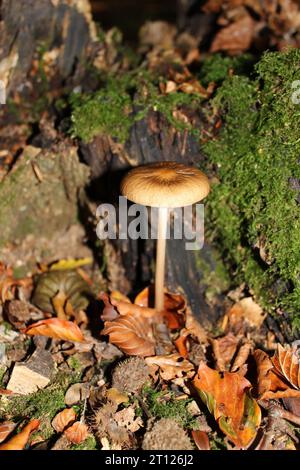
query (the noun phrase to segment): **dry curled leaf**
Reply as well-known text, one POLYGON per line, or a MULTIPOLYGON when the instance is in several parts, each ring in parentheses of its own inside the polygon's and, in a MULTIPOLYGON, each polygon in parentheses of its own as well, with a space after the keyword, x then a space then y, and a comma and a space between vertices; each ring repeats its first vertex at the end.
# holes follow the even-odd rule
POLYGON ((56 318, 49 319, 43 320, 32 324, 23 330, 21 332, 30 335, 39 335, 67 341, 78 342, 83 342, 84 338, 81 331, 77 325, 73 322, 56 318))
POLYGON ((272 359, 272 362, 277 372, 285 378, 295 389, 300 390, 300 362, 299 357, 293 349, 289 348, 290 349, 285 349, 278 343, 278 349, 275 355, 272 359))
POLYGON ((31 433, 36 430, 39 426, 40 422, 38 419, 35 419, 30 422, 23 428, 21 432, 14 436, 5 443, 0 445, 0 451, 3 450, 23 450, 27 443, 31 433))
POLYGON ((251 443, 255 437, 261 421, 261 410, 257 403, 250 395, 249 391, 251 387, 250 382, 238 373, 224 372, 219 372, 210 368, 202 361, 199 366, 198 373, 193 382, 201 398, 215 418, 221 430, 226 434, 230 441, 240 448, 247 448, 251 443))
POLYGON ((280 373, 273 365, 272 361, 264 351, 257 349, 254 353, 254 357, 256 362, 257 368, 257 376, 258 374, 257 383, 257 391, 258 395, 261 400, 273 399, 286 398, 300 398, 300 391, 290 387, 288 382, 284 379, 280 373))
POLYGON ((76 413, 73 408, 67 408, 57 414, 52 421, 52 426, 55 430, 55 431, 60 433, 64 431, 67 427, 68 426, 76 420, 76 413))
POLYGON ((238 347, 239 339, 234 335, 230 331, 226 336, 219 338, 211 340, 213 352, 216 360, 217 369, 221 371, 230 370, 231 361, 238 347))
POLYGON ((16 428, 17 424, 11 421, 6 421, 0 424, 0 443, 4 441, 15 428, 16 428))
POLYGON ((86 440, 88 436, 88 429, 87 425, 78 421, 77 421, 64 432, 64 435, 68 440, 69 441, 74 444, 79 444, 86 440))
POLYGON ((189 378, 193 376, 195 372, 193 364, 178 354, 174 353, 174 354, 165 355, 150 357, 146 358, 145 360, 149 367, 155 372, 159 367, 160 375, 163 380, 172 380, 176 378, 183 378, 181 377, 189 378))
POLYGON ((128 315, 123 315, 119 318, 113 321, 109 321, 105 322, 105 326, 102 331, 102 335, 109 335, 109 341, 121 349, 125 353, 129 355, 152 356, 155 354, 155 349, 152 337, 152 331, 149 323, 143 319, 132 314, 126 314, 128 315))
POLYGON ((118 411, 115 415, 115 420, 118 425, 119 426, 124 427, 127 431, 134 432, 138 431, 143 425, 143 421, 142 421, 141 417, 139 417, 135 418, 135 410, 133 405, 132 405, 128 407, 123 409, 124 410, 118 411))

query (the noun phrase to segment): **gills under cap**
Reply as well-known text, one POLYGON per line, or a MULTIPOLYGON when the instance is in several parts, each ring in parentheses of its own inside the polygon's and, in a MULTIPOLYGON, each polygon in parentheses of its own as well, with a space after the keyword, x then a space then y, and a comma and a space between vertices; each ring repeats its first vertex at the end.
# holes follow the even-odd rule
POLYGON ((129 171, 121 183, 121 190, 122 194, 135 203, 142 205, 156 207, 166 207, 171 208, 189 206, 205 198, 209 192, 210 188, 209 181, 205 174, 196 168, 183 165, 183 164, 171 161, 166 161, 137 167, 129 171))

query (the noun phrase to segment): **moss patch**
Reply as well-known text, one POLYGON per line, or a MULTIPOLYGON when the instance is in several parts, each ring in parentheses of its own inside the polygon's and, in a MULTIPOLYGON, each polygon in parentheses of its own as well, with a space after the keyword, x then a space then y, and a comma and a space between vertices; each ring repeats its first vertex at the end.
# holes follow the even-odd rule
POLYGON ((190 413, 187 408, 188 404, 193 400, 189 399, 181 400, 176 400, 174 394, 169 391, 157 391, 148 386, 145 386, 142 392, 142 396, 151 414, 152 415, 157 418, 169 418, 176 421, 185 429, 197 429, 198 423, 196 419, 190 413))
POLYGON ((195 129, 174 116, 174 110, 186 105, 195 109, 203 99, 199 94, 186 94, 182 92, 176 92, 164 95, 160 93, 158 84, 163 78, 148 72, 141 68, 118 75, 111 75, 107 77, 105 83, 101 89, 95 93, 89 94, 74 94, 71 99, 72 110, 72 137, 78 137, 85 142, 91 141, 94 136, 101 133, 109 135, 123 143, 127 140, 131 128, 135 121, 143 119, 151 109, 162 113, 176 129, 181 130, 188 128, 193 133, 199 132, 195 129))
POLYGON ((300 108, 292 102, 292 82, 300 78, 300 51, 296 49, 280 53, 266 53, 256 67, 256 77, 252 79, 241 76, 234 76, 227 78, 219 89, 213 103, 220 111, 224 125, 219 137, 205 144, 205 150, 217 170, 219 183, 214 185, 207 202, 209 233, 210 237, 221 249, 227 263, 234 269, 236 283, 245 281, 268 311, 283 310, 289 314, 294 328, 300 328, 300 212, 297 200, 298 195, 291 183, 300 181, 300 166, 299 162, 300 148, 299 130, 300 126, 300 108))
POLYGON ((44 439, 48 439, 54 432, 51 422, 55 415, 66 407, 64 399, 65 392, 69 386, 79 380, 78 375, 69 373, 67 374, 61 374, 46 388, 25 396, 13 396, 8 398, 1 404, 0 413, 0 419, 11 419, 16 420, 25 419, 30 416, 31 419, 36 418, 40 419, 41 423, 39 429, 39 431, 44 439))

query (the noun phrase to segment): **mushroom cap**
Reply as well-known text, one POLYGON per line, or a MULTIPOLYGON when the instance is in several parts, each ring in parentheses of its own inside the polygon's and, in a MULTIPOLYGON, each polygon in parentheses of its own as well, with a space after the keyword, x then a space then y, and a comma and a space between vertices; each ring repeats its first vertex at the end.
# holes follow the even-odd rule
POLYGON ((182 207, 194 204, 206 197, 210 189, 209 181, 205 174, 196 168, 187 166, 183 164, 171 161, 149 164, 137 167, 129 171, 122 181, 121 186, 121 190, 122 194, 132 201, 141 205, 156 207, 165 207, 169 208, 182 207))

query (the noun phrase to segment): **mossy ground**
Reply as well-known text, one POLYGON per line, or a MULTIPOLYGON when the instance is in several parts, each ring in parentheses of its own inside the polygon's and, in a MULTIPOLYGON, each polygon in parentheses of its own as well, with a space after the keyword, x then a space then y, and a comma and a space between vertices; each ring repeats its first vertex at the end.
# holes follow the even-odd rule
POLYGON ((9 397, 2 401, 0 408, 0 420, 11 419, 17 422, 21 420, 28 419, 27 417, 40 419, 41 423, 39 429, 44 439, 48 439, 54 434, 54 430, 51 425, 51 421, 58 412, 63 410, 66 406, 64 398, 67 388, 73 383, 79 380, 79 375, 75 373, 70 373, 66 374, 60 373, 47 388, 43 389, 31 394, 22 396, 20 395, 9 397))

